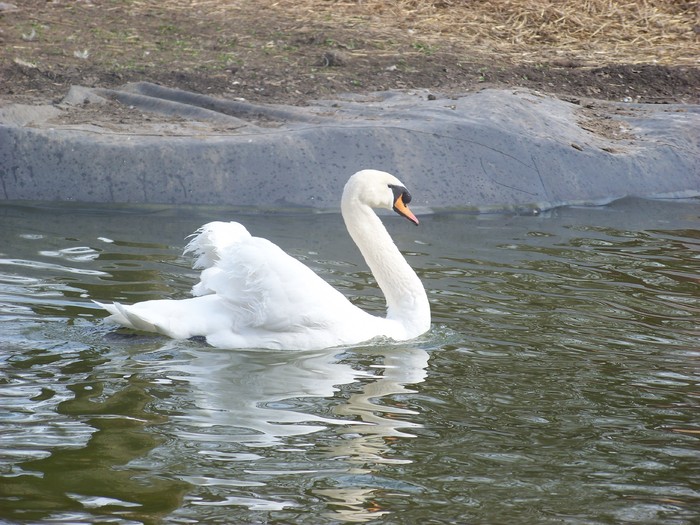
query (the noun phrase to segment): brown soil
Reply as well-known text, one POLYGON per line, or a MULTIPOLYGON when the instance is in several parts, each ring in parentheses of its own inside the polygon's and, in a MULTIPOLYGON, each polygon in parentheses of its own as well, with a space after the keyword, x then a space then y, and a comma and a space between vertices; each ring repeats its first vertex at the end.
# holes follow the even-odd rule
POLYGON ((64 96, 71 85, 114 87, 129 81, 149 81, 196 92, 261 102, 299 104, 340 93, 401 89, 426 88, 438 94, 455 95, 490 87, 525 87, 565 97, 658 103, 700 103, 699 2, 679 0, 586 0, 582 1, 548 0, 257 0, 15 0, 14 5, 0 2, 0 102, 55 102, 64 96))

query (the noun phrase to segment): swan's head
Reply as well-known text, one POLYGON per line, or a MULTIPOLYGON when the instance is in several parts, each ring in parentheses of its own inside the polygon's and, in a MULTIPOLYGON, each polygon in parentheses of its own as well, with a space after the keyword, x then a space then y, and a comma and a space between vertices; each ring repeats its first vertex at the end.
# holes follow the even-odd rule
POLYGON ((373 208, 386 209, 392 210, 417 225, 419 221, 407 206, 411 200, 411 195, 402 182, 394 176, 386 172, 375 170, 362 170, 351 176, 345 186, 342 201, 343 206, 352 202, 357 201, 373 208))

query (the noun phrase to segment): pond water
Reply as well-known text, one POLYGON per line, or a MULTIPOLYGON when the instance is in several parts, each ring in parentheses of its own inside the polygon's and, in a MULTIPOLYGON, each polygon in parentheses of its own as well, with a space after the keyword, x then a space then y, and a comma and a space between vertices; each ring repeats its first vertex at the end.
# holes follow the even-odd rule
POLYGON ((601 208, 564 208, 533 216, 439 213, 422 215, 419 228, 395 216, 384 221, 427 287, 433 310, 433 329, 418 340, 402 344, 377 343, 315 352, 231 351, 115 329, 90 300, 133 302, 152 298, 185 297, 197 276, 181 253, 187 235, 209 220, 240 220, 256 235, 268 237, 305 262, 366 309, 380 313, 384 304, 337 214, 301 212, 282 214, 212 208, 130 207, 87 208, 76 205, 0 205, 0 521, 42 523, 449 523, 688 524, 700 522, 700 280, 700 201, 623 201, 601 208))

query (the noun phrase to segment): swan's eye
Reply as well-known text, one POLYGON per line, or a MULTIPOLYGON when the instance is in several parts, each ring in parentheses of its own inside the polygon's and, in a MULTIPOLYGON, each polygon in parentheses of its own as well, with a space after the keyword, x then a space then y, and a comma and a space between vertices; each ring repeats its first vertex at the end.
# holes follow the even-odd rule
POLYGON ((411 199, 411 195, 405 187, 397 185, 389 184, 388 187, 392 190, 394 197, 395 202, 400 196, 405 204, 410 203, 411 199))
POLYGON ((389 184, 388 186, 392 191, 394 195, 394 200, 401 196, 404 203, 406 204, 410 203, 411 199, 411 195, 405 187, 397 185, 389 184))
POLYGON ((388 187, 392 190, 394 198, 395 203, 397 199, 401 198, 402 202, 406 205, 410 203, 412 198, 411 195, 405 187, 397 185, 389 184, 388 187))

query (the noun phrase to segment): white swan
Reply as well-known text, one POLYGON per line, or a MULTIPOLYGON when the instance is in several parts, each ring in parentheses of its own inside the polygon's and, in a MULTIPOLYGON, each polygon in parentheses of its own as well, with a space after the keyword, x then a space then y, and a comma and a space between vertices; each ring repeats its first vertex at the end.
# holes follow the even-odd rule
POLYGON ((401 254, 372 208, 392 209, 416 224, 418 220, 406 205, 412 200, 405 186, 391 174, 374 170, 363 170, 353 175, 346 184, 342 196, 341 211, 348 231, 358 247, 386 298, 387 313, 385 318, 374 316, 357 307, 309 268, 266 239, 254 237, 239 223, 211 222, 199 229, 184 250, 197 256, 193 268, 203 268, 199 283, 192 288, 193 298, 178 300, 152 300, 129 305, 96 303, 112 314, 108 319, 130 328, 160 333, 176 339, 204 336, 210 345, 223 348, 317 349, 360 343, 381 335, 398 341, 414 338, 428 330, 430 325, 430 307, 422 282, 401 254))

